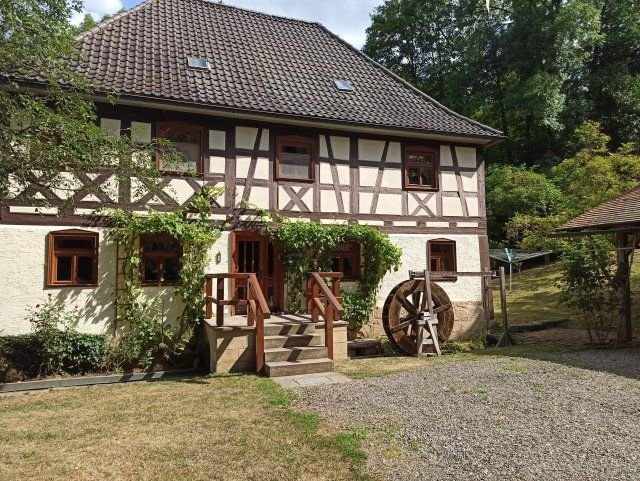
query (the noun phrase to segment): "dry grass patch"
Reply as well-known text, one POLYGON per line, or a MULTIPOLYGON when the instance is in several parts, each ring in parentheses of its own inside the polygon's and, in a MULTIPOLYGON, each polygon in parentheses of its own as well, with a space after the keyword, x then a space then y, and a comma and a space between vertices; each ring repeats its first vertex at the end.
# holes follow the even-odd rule
POLYGON ((428 356, 415 357, 411 356, 397 356, 366 358, 355 358, 336 362, 336 370, 355 379, 361 379, 371 377, 377 377, 417 369, 427 364, 434 365, 443 365, 449 363, 475 360, 485 357, 510 357, 515 359, 520 358, 549 359, 568 349, 560 346, 524 345, 501 348, 487 348, 452 354, 448 354, 440 357, 428 356))
POLYGON ((230 376, 177 381, 95 387, 0 398, 0 479, 27 480, 173 480, 350 480, 362 478, 362 456, 356 439, 345 433, 329 436, 318 435, 318 416, 297 413, 289 407, 290 395, 270 380, 253 376, 230 376))

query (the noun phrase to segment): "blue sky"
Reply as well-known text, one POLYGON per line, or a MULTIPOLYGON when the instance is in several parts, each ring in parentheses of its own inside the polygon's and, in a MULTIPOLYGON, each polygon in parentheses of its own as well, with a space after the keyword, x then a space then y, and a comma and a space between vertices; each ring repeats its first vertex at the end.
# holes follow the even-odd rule
MULTIPOLYGON (((370 24, 369 14, 384 0, 242 0, 224 0, 223 3, 279 15, 320 22, 345 40, 357 47, 361 47, 365 39, 365 29, 370 24)), ((105 14, 111 14, 123 8, 129 9, 143 0, 84 0, 85 11, 98 19, 105 14)), ((82 14, 71 20, 77 22, 85 15, 82 14)))

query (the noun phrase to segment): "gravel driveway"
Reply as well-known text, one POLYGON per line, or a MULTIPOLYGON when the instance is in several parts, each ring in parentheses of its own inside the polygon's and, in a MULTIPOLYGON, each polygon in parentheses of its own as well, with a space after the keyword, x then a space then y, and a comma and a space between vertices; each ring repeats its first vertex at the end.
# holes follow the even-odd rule
POLYGON ((614 351, 590 351, 558 355, 555 362, 518 358, 483 358, 478 360, 442 363, 433 362, 418 370, 348 383, 301 390, 298 403, 301 407, 319 412, 328 420, 351 426, 366 426, 365 449, 368 453, 368 468, 375 475, 391 480, 637 480, 640 476, 640 349, 614 351))

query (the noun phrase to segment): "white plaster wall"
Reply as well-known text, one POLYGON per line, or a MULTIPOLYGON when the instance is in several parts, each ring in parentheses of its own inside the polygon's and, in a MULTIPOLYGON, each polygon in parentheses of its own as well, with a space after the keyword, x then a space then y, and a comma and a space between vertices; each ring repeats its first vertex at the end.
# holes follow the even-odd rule
POLYGON ((209 173, 220 174, 225 174, 225 169, 226 161, 225 157, 219 156, 209 156, 209 173))
POLYGON ((209 148, 212 149, 224 150, 226 146, 226 132, 221 130, 209 130, 209 148))
POLYGON ((67 229, 59 226, 8 226, 0 226, 0 291, 4 294, 0 310, 0 335, 6 335, 27 333, 31 331, 31 325, 27 318, 27 310, 47 300, 48 294, 71 310, 77 305, 80 313, 79 330, 92 333, 106 332, 115 314, 114 302, 116 249, 114 244, 105 235, 105 229, 85 229, 99 232, 99 263, 98 270, 99 286, 95 288, 46 288, 46 270, 47 234, 52 231, 67 229))
MULTIPOLYGON (((349 137, 329 136, 334 159, 341 160, 349 160, 350 142, 349 137)), ((320 135, 319 139, 320 157, 329 158, 329 153, 325 135, 320 135)))
MULTIPOLYGON (((269 187, 252 186, 247 201, 250 204, 257 207, 265 209, 269 209, 269 187)), ((244 186, 236 186, 236 205, 240 206, 244 193, 244 186)))
MULTIPOLYGON (((254 149, 255 145, 255 141, 258 133, 258 128, 250 127, 244 127, 238 126, 236 129, 236 148, 250 149, 254 149)), ((262 132, 260 142, 259 149, 264 151, 269 149, 269 129, 262 129, 262 132)))
MULTIPOLYGON (((382 307, 387 296, 396 284, 408 279, 408 270, 424 270, 426 266, 426 244, 428 240, 445 238, 456 242, 457 271, 477 272, 481 270, 479 252, 479 246, 478 235, 444 235, 390 234, 390 240, 402 249, 402 265, 398 271, 389 273, 384 277, 378 296, 378 307, 382 307)), ((442 281, 438 282, 448 294, 452 302, 466 302, 471 301, 480 302, 482 298, 480 277, 458 277, 457 281, 442 281)), ((363 251, 363 255, 366 259, 367 253, 363 251)))
MULTIPOLYGON (((256 160, 256 167, 253 179, 269 180, 269 158, 259 157, 256 160)), ((248 178, 252 157, 238 156, 236 159, 236 178, 248 178)))
POLYGON ((121 119, 100 118, 100 126, 105 135, 119 137, 121 132, 121 119))
MULTIPOLYGON (((331 170, 331 165, 325 161, 320 161, 320 183, 325 184, 333 184, 333 178, 331 170)), ((343 164, 337 164, 336 168, 338 175, 338 180, 341 185, 350 185, 350 169, 349 165, 343 164)))
MULTIPOLYGON (((111 334, 115 312, 116 260, 117 258, 116 247, 107 234, 108 229, 98 228, 84 229, 99 233, 99 245, 98 286, 89 288, 70 287, 64 288, 45 288, 46 277, 47 234, 52 231, 65 230, 67 227, 53 226, 16 226, 6 225, 0 227, 0 290, 3 294, 3 299, 0 305, 0 335, 24 334, 32 331, 27 310, 45 302, 50 294, 70 310, 78 306, 80 317, 77 329, 82 332, 111 334)), ((144 287, 145 297, 149 299, 159 299, 163 302, 166 319, 173 322, 182 311, 184 306, 176 297, 172 287, 144 287)), ((206 273, 225 272, 230 271, 230 256, 229 233, 224 231, 209 252, 210 261, 206 273), (219 251, 221 262, 216 263, 216 255, 219 251)))
MULTIPOLYGON (((323 213, 338 213, 339 209, 338 202, 336 196, 335 191, 331 190, 321 190, 320 193, 320 208, 323 213)), ((350 192, 340 192, 342 199, 344 209, 347 214, 350 209, 349 201, 350 201, 350 192)))

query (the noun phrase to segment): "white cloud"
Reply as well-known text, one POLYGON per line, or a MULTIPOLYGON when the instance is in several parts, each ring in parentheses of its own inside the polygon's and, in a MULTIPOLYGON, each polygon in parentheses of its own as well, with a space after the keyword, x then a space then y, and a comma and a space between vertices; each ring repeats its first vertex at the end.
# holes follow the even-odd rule
POLYGON ((112 15, 120 10, 124 8, 124 6, 121 0, 84 0, 83 12, 74 14, 71 19, 71 23, 77 25, 81 23, 86 14, 90 14, 97 22, 105 15, 112 15))

